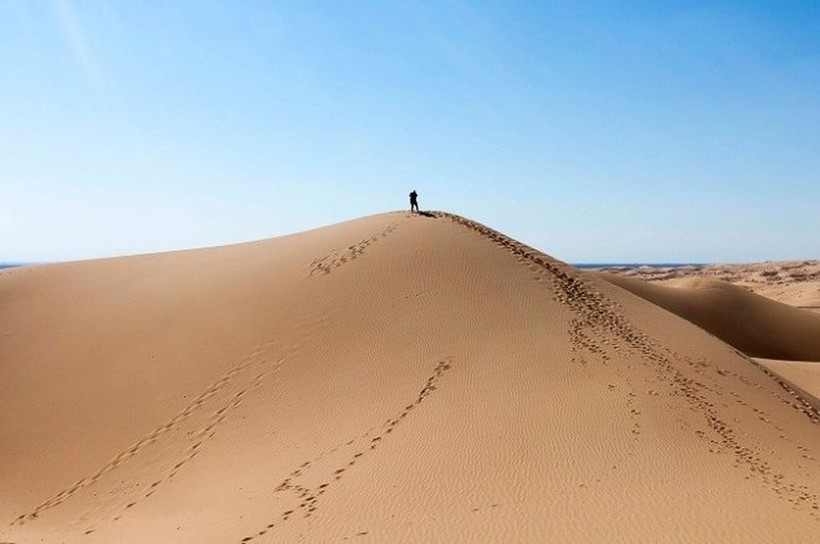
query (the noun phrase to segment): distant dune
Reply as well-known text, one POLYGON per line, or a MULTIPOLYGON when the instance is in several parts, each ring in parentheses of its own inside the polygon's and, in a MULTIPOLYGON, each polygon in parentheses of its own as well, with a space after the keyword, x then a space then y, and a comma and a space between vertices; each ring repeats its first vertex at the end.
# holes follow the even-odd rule
MULTIPOLYGON (((578 271, 480 224, 449 214, 387 213, 271 240, 210 249, 0 270, 0 543, 158 543, 369 542, 811 542, 820 527, 820 415, 812 404, 716 337, 676 315, 603 279, 578 271)), ((736 322, 766 306, 722 286, 714 296, 734 308, 736 322)), ((763 357, 788 359, 809 354, 780 338, 758 342, 763 357)))
POLYGON ((681 278, 695 278, 719 280, 743 287, 755 293, 786 304, 815 312, 820 314, 820 260, 803 260, 801 261, 780 261, 757 263, 723 264, 676 266, 620 266, 601 268, 601 271, 612 273, 624 277, 634 278, 661 284, 672 284, 681 278))
POLYGON ((747 354, 754 357, 811 361, 820 361, 820 314, 816 314, 759 296, 742 287, 718 280, 699 278, 681 278, 673 284, 656 284, 637 279, 600 272, 594 274, 696 324, 747 354))

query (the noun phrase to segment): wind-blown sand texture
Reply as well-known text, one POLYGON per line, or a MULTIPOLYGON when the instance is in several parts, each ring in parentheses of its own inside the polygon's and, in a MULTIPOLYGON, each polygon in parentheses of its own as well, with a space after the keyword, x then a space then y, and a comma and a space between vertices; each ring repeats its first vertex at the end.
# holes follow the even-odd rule
POLYGON ((580 272, 484 226, 453 215, 391 213, 261 242, 192 251, 4 270, 0 278, 0 542, 160 543, 365 542, 726 542, 812 540, 820 527, 820 416, 813 405, 735 349, 687 321, 608 282, 580 272))

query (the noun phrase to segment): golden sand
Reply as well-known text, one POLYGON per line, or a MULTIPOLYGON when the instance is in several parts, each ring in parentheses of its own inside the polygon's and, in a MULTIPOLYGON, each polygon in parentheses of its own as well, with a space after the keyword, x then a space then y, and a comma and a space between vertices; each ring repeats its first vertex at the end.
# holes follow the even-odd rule
POLYGON ((365 542, 690 542, 811 541, 820 531, 820 418, 814 406, 782 380, 712 334, 653 303, 596 276, 580 272, 486 227, 456 216, 390 213, 260 242, 200 250, 2 270, 0 278, 0 542, 164 543, 365 542))

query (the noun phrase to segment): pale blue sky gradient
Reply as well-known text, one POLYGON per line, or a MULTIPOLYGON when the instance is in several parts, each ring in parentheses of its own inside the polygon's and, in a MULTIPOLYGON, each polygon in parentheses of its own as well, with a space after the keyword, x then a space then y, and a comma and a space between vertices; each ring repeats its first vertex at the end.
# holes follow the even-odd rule
POLYGON ((699 262, 820 258, 820 5, 816 2, 227 2, 221 1, 5 0, 0 11, 0 262, 69 260, 215 245, 264 238, 405 207, 409 190, 418 190, 422 209, 443 209, 471 217, 568 262, 699 262))

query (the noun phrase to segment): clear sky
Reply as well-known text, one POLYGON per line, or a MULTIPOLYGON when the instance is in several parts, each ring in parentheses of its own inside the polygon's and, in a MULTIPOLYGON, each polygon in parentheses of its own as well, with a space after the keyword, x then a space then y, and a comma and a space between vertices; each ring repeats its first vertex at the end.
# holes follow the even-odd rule
POLYGON ((820 258, 820 3, 814 1, 522 2, 363 2, 255 1, 3 0, 0 13, 0 262, 69 260, 223 244, 285 234, 407 206, 407 193, 416 188, 422 209, 443 209, 471 217, 568 262, 704 262, 820 258))

